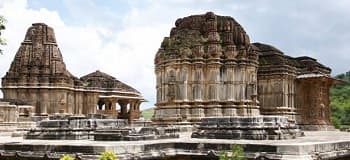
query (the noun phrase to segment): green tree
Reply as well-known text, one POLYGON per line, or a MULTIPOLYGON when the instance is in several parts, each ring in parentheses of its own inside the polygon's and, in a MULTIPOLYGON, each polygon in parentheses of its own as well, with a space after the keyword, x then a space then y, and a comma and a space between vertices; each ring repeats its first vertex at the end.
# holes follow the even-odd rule
POLYGON ((330 99, 331 100, 330 104, 332 113, 332 117, 331 117, 333 125, 337 128, 348 128, 350 125, 350 76, 350 72, 345 72, 347 73, 340 74, 334 77, 341 80, 345 83, 339 84, 338 84, 332 88, 330 94, 331 94, 330 99))
POLYGON ((101 160, 117 160, 117 156, 112 152, 110 151, 106 151, 102 153, 100 158, 98 159, 101 160))
POLYGON ((243 147, 241 145, 235 144, 233 146, 232 144, 231 151, 231 155, 230 157, 226 151, 221 152, 219 159, 220 160, 245 160, 243 147))
MULTIPOLYGON (((5 26, 6 20, 3 16, 0 15, 0 45, 6 45, 6 40, 5 39, 1 37, 1 31, 4 30, 5 30, 5 26)), ((0 49, 0 54, 2 54, 2 49, 0 49)))
POLYGON ((59 159, 62 160, 73 160, 76 159, 68 155, 64 155, 64 156, 59 159))

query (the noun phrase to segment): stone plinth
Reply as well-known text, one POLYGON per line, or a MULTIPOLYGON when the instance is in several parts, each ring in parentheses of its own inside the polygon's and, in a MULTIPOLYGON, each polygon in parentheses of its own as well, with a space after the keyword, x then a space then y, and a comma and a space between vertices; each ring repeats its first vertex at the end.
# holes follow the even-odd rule
POLYGON ((123 128, 127 126, 127 120, 119 119, 93 119, 87 118, 83 116, 72 116, 59 115, 55 116, 50 116, 49 119, 43 120, 39 122, 37 127, 29 130, 25 137, 27 139, 58 139, 62 140, 67 139, 72 140, 93 139, 93 132, 97 129, 123 128))
POLYGON ((289 123, 287 117, 279 116, 258 116, 254 117, 231 117, 209 118, 203 118, 201 123, 197 130, 192 133, 192 138, 220 139, 241 139, 264 140, 272 140, 291 139, 302 136, 303 133, 298 129, 296 125, 289 123))

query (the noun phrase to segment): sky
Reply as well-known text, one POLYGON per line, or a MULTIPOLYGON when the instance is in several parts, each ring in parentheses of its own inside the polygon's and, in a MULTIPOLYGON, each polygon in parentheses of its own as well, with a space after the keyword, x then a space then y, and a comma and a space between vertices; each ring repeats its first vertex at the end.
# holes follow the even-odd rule
POLYGON ((80 77, 96 70, 100 70, 113 76, 140 91, 149 102, 142 104, 141 108, 148 108, 154 106, 156 97, 154 67, 154 57, 164 37, 169 36, 170 30, 175 24, 176 19, 191 15, 202 14, 212 10, 215 14, 234 17, 243 27, 250 37, 251 42, 260 42, 272 45, 291 56, 311 56, 332 69, 332 75, 336 75, 350 70, 350 44, 350 0, 292 0, 162 0, 47 0, 0 0, 0 14, 7 18, 6 29, 1 36, 7 40, 7 46, 1 46, 4 52, 0 57, 0 77, 4 76, 20 45, 24 38, 26 30, 33 23, 42 22, 54 28, 59 47, 61 51, 68 70, 74 75, 80 77))

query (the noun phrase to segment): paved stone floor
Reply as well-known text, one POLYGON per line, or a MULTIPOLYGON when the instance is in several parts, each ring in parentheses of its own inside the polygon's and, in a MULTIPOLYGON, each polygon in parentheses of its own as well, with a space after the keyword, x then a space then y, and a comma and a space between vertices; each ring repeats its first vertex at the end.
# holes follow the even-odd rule
POLYGON ((104 141, 82 140, 28 140, 21 137, 13 137, 5 135, 0 136, 0 144, 10 143, 33 144, 53 144, 51 145, 60 144, 81 145, 81 146, 89 144, 90 145, 100 145, 104 146, 109 145, 137 145, 158 143, 179 142, 199 142, 231 144, 233 143, 242 144, 254 144, 277 145, 301 145, 314 144, 345 141, 350 141, 350 132, 328 131, 313 131, 311 132, 305 132, 305 137, 299 137, 295 139, 281 140, 231 140, 209 139, 200 139, 190 138, 190 133, 182 133, 179 139, 166 139, 158 140, 136 141, 104 141))
POLYGON ((145 141, 103 141, 81 140, 27 140, 20 137, 0 136, 0 150, 7 151, 12 151, 16 150, 37 152, 42 151, 75 152, 80 152, 79 151, 91 154, 97 153, 106 150, 111 150, 120 155, 127 154, 137 155, 146 154, 151 154, 155 156, 163 154, 171 155, 178 154, 206 154, 210 151, 219 151, 232 144, 241 144, 245 146, 245 150, 253 154, 252 157, 259 157, 263 152, 267 158, 268 157, 278 159, 314 159, 315 155, 323 157, 323 159, 341 155, 350 155, 350 132, 328 131, 317 131, 313 132, 305 132, 305 136, 287 140, 231 140, 209 139, 198 139, 190 138, 190 133, 182 133, 179 139, 174 139, 153 140, 145 141))

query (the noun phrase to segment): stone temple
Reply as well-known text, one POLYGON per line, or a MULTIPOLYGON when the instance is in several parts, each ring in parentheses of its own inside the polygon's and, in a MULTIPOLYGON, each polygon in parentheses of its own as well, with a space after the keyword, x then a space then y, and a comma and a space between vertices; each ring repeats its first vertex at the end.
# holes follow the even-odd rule
POLYGON ((239 23, 229 16, 219 16, 209 12, 202 15, 194 15, 176 20, 175 27, 171 29, 169 37, 165 37, 155 57, 155 64, 157 99, 153 123, 161 125, 176 124, 197 124, 205 117, 227 117, 238 116, 249 117, 263 115, 286 116, 289 121, 313 129, 331 128, 329 101, 329 88, 337 81, 330 77, 331 70, 310 57, 300 57, 294 58, 286 55, 281 51, 270 45, 259 43, 251 43, 247 34, 239 23))
POLYGON ((144 100, 140 92, 111 76, 105 73, 98 71, 89 74, 80 78, 75 77, 67 70, 61 53, 58 47, 53 29, 45 24, 41 23, 35 23, 28 29, 23 42, 22 42, 8 71, 2 79, 2 90, 5 100, 23 104, 27 104, 33 106, 34 115, 38 117, 59 113, 76 115, 99 114, 103 114, 118 118, 127 119, 131 121, 140 117, 140 105, 144 100))

